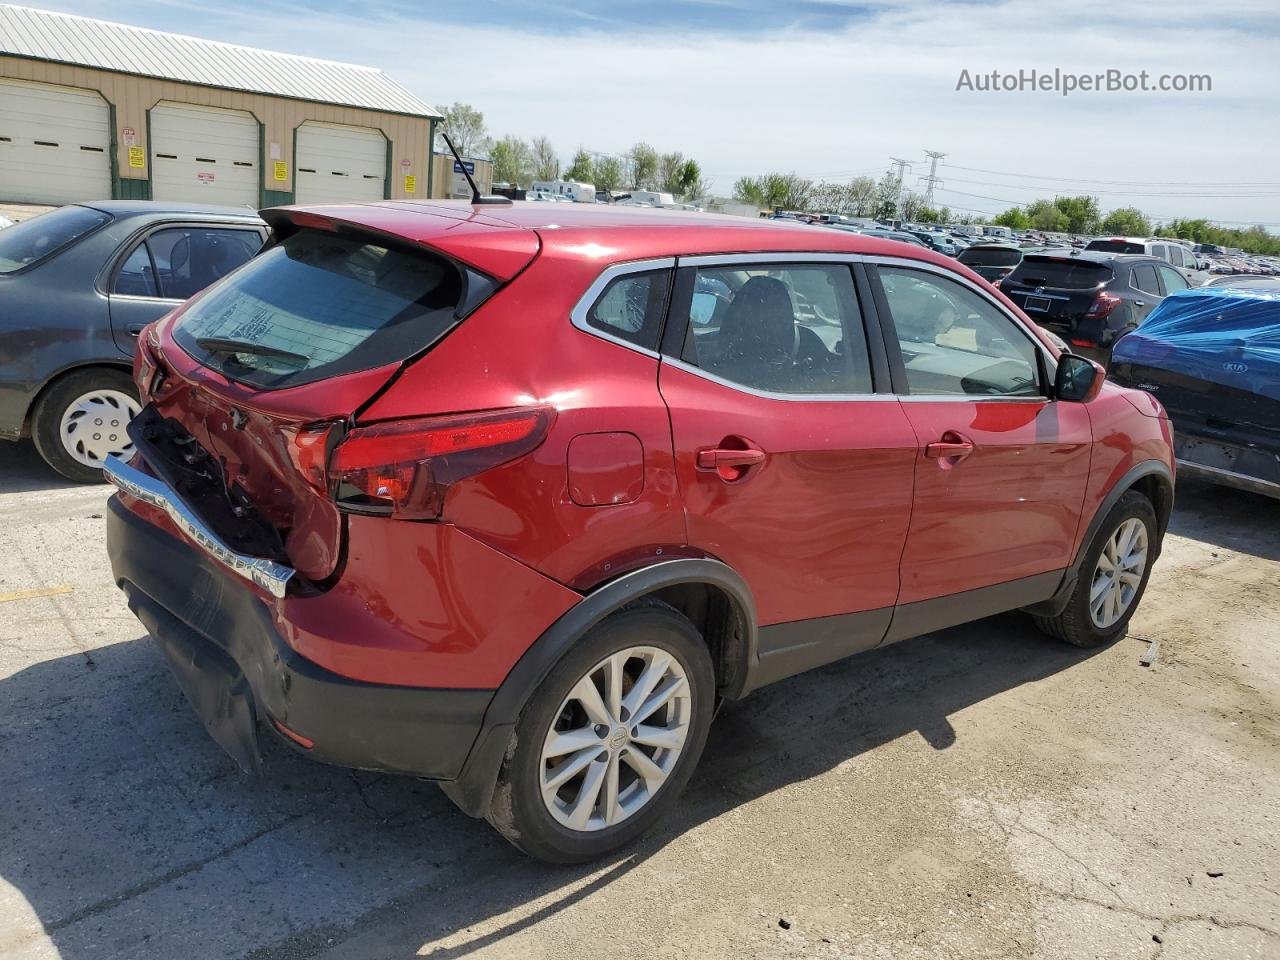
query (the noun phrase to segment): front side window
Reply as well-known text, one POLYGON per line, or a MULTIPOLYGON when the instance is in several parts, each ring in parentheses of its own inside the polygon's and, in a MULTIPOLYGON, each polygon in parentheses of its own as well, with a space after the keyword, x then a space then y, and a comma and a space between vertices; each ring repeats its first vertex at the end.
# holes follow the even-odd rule
POLYGON ((914 395, 1031 397, 1040 395, 1036 347, 1027 334, 991 303, 958 282, 931 273, 906 268, 880 267, 878 271, 901 351, 909 392, 914 395))
POLYGON ((1159 271, 1163 282, 1166 295, 1171 294, 1179 290, 1187 289, 1190 285, 1180 273, 1172 268, 1161 265, 1159 271))
POLYGON ((694 281, 683 359, 716 376, 743 387, 770 393, 809 395, 870 393, 872 385, 866 340, 850 268, 843 264, 739 264, 698 268, 694 281))
POLYGON ((594 329, 650 350, 657 350, 665 307, 669 275, 667 270, 656 270, 622 275, 612 280, 592 305, 586 317, 587 324, 594 329))

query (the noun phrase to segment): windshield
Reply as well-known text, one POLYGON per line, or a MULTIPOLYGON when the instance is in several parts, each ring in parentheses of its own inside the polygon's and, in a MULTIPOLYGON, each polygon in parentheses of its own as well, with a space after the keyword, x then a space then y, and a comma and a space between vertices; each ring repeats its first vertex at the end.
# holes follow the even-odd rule
POLYGON ((1089 243, 1085 248, 1086 250, 1126 254, 1141 254, 1146 252, 1143 244, 1119 240, 1097 240, 1089 243))
POLYGON ((78 206, 65 206, 6 228, 0 234, 0 274, 12 273, 43 261, 111 220, 111 216, 99 210, 78 206))
POLYGON ((962 251, 958 258, 960 262, 970 266, 976 265, 1002 267, 1015 265, 1020 262, 1022 256, 1020 252, 1014 249, 995 247, 973 247, 962 251))
POLYGON ((451 262, 429 253, 389 247, 366 239, 304 229, 258 256, 191 305, 175 325, 174 338, 192 357, 234 379, 264 387, 292 386, 400 360, 434 343, 453 325, 464 290, 463 274, 451 262))
POLYGON ((1012 273, 1007 282, 1064 289, 1091 289, 1113 278, 1109 266, 1092 261, 1036 256, 1026 256, 1012 273))

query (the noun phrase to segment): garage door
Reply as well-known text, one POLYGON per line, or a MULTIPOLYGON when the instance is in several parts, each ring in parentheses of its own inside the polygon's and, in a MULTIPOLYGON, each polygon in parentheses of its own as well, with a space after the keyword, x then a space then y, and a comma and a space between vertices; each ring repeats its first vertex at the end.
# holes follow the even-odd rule
POLYGON ((109 106, 97 93, 64 87, 0 79, 0 199, 54 204, 111 198, 109 106))
POLYGON ((258 121, 246 112, 183 104, 161 103, 150 111, 150 127, 152 166, 152 197, 157 200, 200 202, 257 208, 259 204, 260 156, 258 121))
POLYGON ((318 203, 380 200, 385 197, 387 142, 383 134, 374 129, 343 125, 307 122, 297 128, 296 149, 296 203, 318 203))

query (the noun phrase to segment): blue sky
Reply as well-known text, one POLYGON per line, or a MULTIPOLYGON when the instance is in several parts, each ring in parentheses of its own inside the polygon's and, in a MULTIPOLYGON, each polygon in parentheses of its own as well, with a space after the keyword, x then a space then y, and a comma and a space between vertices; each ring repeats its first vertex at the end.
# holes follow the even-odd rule
POLYGON ((304 7, 272 0, 26 0, 33 5, 202 37, 380 67, 430 103, 466 101, 484 111, 492 134, 548 135, 566 158, 578 147, 619 153, 638 140, 697 158, 719 192, 729 193, 737 176, 780 170, 835 179, 883 173, 892 155, 913 160, 909 184, 926 171, 925 149, 946 151, 939 201, 985 214, 1059 191, 1096 193, 1104 207, 1135 205, 1156 217, 1201 216, 1280 227, 1280 46, 1280 6, 1273 1, 1121 3, 1116 0, 995 0, 991 2, 695 0, 691 2, 484 0, 448 3, 371 0, 359 5, 328 0, 304 7), (1210 74, 1214 89, 1203 93, 984 93, 955 90, 960 73, 1056 68, 1081 74, 1115 70, 1210 74))

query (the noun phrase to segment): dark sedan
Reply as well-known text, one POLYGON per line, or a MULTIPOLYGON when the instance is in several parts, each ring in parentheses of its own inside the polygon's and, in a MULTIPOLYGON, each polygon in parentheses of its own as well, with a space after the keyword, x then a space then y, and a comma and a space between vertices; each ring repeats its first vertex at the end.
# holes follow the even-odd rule
POLYGON ((132 450, 124 428, 139 406, 130 373, 136 338, 145 325, 250 259, 261 248, 267 229, 255 212, 243 209, 133 201, 116 201, 65 206, 3 230, 0 242, 0 440, 32 438, 39 453, 58 473, 77 481, 101 480, 101 464, 107 455, 127 456, 132 450))

